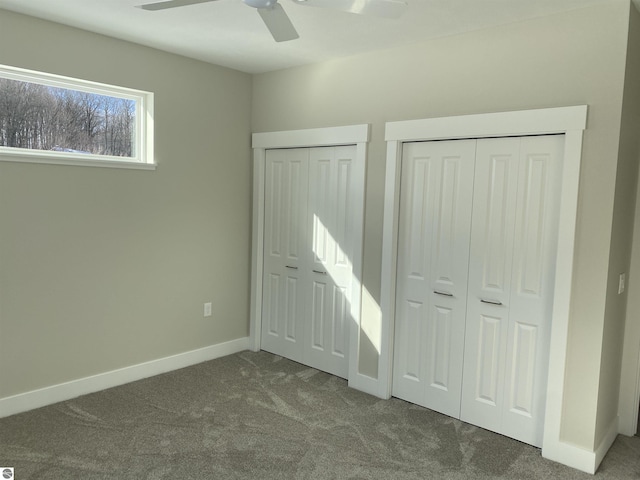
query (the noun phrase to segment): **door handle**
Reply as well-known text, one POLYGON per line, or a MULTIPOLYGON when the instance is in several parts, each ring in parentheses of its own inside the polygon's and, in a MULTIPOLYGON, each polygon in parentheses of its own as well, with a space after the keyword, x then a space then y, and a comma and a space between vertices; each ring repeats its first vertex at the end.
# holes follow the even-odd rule
POLYGON ((435 290, 434 289, 433 293, 439 295, 444 296, 451 297, 455 296, 453 294, 439 291, 435 290))
POLYGON ((292 266, 286 265, 286 268, 291 269, 297 270, 299 268, 296 266, 292 266))
POLYGON ((325 271, 320 271, 313 269, 315 270, 311 270, 315 273, 323 275, 327 275, 327 272, 325 271))
POLYGON ((480 300, 482 303, 489 304, 498 306, 502 306, 503 305, 502 302, 496 301, 494 301, 482 299, 480 300))

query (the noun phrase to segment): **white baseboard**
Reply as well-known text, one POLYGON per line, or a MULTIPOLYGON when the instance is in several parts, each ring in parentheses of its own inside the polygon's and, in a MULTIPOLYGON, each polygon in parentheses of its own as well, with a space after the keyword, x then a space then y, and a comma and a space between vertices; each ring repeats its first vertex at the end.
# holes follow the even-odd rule
POLYGON ((28 392, 0 399, 0 418, 5 417, 98 391, 128 383, 200 363, 250 349, 251 345, 249 337, 239 339, 135 365, 28 392))
POLYGON ((595 474, 601 462, 617 437, 619 420, 617 416, 611 423, 602 441, 594 451, 587 450, 572 444, 560 441, 546 441, 543 443, 542 456, 548 459, 582 471, 591 474, 595 474))
POLYGON ((575 445, 560 441, 554 442, 551 446, 549 441, 543 442, 542 455, 543 457, 570 467, 590 474, 594 474, 596 469, 595 456, 595 452, 581 448, 575 445))
POLYGON ((595 470, 597 470, 600 464, 616 439, 619 432, 619 418, 620 417, 616 416, 609 426, 604 438, 598 446, 595 451, 595 470))

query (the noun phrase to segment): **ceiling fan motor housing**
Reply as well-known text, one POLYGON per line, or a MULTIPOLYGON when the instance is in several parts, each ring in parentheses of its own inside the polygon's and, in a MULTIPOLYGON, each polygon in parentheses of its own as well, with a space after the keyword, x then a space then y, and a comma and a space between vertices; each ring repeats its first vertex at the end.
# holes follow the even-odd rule
POLYGON ((245 4, 255 8, 269 8, 276 4, 278 0, 243 0, 245 4))

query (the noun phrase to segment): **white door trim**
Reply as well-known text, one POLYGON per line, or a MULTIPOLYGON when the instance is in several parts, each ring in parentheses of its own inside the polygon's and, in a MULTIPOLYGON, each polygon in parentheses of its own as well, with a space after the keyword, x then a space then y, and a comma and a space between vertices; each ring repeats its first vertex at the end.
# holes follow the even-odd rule
POLYGON ((385 188, 381 284, 382 340, 379 361, 378 395, 387 398, 391 396, 396 274, 398 221, 399 213, 400 168, 403 142, 503 136, 520 136, 550 134, 565 134, 565 146, 562 179, 559 230, 550 349, 549 371, 543 444, 543 456, 581 470, 594 473, 599 463, 596 453, 584 450, 561 441, 560 435, 567 342, 573 268, 579 180, 581 160, 583 131, 586 127, 587 105, 579 106, 472 115, 393 122, 386 123, 387 159, 385 188))
MULTIPOLYGON (((265 163, 266 150, 270 149, 348 145, 356 145, 356 164, 358 168, 354 173, 358 178, 357 184, 361 190, 356 193, 356 198, 362 198, 361 202, 356 202, 355 218, 364 219, 364 192, 367 146, 370 136, 370 124, 360 124, 347 126, 285 131, 258 133, 252 134, 253 160, 253 200, 252 245, 251 299, 250 310, 250 344, 254 351, 260 350, 262 313, 264 225, 265 163)), ((363 221, 353 225, 355 242, 352 264, 353 272, 351 314, 354 320, 350 327, 349 364, 349 384, 358 376, 358 353, 361 310, 363 234, 363 221)))

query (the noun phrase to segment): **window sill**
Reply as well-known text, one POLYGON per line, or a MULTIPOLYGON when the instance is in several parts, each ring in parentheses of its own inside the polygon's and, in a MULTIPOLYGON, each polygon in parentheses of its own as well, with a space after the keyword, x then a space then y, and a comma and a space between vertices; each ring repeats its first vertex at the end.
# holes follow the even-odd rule
POLYGON ((0 162, 29 163, 59 165, 89 167, 114 168, 126 169, 149 170, 154 170, 158 167, 156 163, 145 163, 132 161, 103 159, 81 158, 73 158, 68 156, 58 155, 53 156, 47 155, 39 155, 29 152, 29 154, 10 154, 4 153, 0 154, 0 162))

